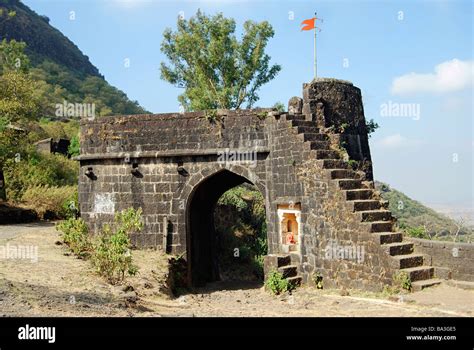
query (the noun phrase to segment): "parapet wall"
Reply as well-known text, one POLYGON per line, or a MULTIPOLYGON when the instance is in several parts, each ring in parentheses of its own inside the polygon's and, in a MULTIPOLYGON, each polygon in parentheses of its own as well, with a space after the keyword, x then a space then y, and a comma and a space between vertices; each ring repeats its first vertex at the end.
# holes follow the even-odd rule
POLYGON ((415 247, 415 251, 426 255, 426 258, 431 260, 431 265, 435 267, 435 272, 439 278, 461 280, 474 282, 474 244, 437 241, 424 239, 410 238, 409 240, 413 242, 415 247))

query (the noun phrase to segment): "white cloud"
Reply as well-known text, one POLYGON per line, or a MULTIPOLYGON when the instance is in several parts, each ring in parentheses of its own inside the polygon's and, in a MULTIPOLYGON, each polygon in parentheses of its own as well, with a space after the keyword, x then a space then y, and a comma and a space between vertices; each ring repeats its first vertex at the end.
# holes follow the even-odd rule
POLYGON ((422 74, 412 72, 395 78, 392 83, 391 92, 396 95, 409 95, 419 93, 445 93, 462 90, 473 85, 474 77, 474 61, 463 61, 455 59, 441 63, 435 66, 434 73, 422 74))
POLYGON ((409 139, 397 133, 397 134, 387 136, 381 139, 378 143, 379 146, 383 148, 389 149, 393 149, 416 146, 420 144, 420 140, 409 139))

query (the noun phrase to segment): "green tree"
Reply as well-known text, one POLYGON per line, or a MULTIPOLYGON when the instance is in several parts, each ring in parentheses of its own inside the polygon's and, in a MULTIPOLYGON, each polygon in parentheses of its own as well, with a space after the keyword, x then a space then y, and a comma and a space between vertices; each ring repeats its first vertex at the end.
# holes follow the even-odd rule
POLYGON ((276 102, 273 106, 272 108, 279 112, 285 112, 285 105, 281 102, 276 102))
POLYGON ((178 18, 177 25, 177 31, 173 31, 169 28, 165 30, 161 50, 168 57, 169 63, 161 62, 161 78, 173 84, 186 90, 178 97, 179 101, 186 110, 201 110, 221 108, 228 109, 238 109, 245 103, 249 109, 259 98, 257 92, 261 86, 274 78, 281 69, 280 65, 270 65, 270 56, 264 52, 268 41, 274 34, 272 26, 266 21, 259 23, 247 20, 244 24, 244 30, 240 42, 235 35, 236 24, 233 19, 225 18, 222 13, 212 16, 207 16, 199 10, 197 14, 188 20, 178 18))
POLYGON ((26 45, 24 42, 18 42, 14 40, 8 41, 4 38, 0 43, 0 74, 4 72, 13 71, 19 71, 25 73, 27 73, 30 67, 30 62, 27 55, 24 52, 26 45))
POLYGON ((27 120, 32 120, 38 117, 39 109, 39 102, 35 96, 35 83, 26 75, 22 73, 11 71, 9 71, 0 76, 0 133, 4 127, 10 123, 15 123, 27 120))

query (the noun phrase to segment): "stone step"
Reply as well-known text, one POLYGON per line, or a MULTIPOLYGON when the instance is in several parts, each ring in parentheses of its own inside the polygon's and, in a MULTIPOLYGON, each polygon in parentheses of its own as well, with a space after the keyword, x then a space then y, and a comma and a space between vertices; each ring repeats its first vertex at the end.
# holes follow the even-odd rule
POLYGON ((287 278, 288 282, 290 282, 290 284, 291 284, 296 287, 296 286, 300 286, 302 281, 302 277, 300 276, 293 276, 295 277, 291 277, 287 278))
POLYGON ((286 120, 291 121, 298 120, 300 121, 304 121, 306 117, 303 115, 291 115, 287 114, 286 116, 286 120))
POLYGON ((353 170, 347 169, 332 169, 334 170, 330 170, 330 178, 333 179, 355 179, 357 175, 353 170))
POLYGON ((359 212, 361 215, 361 219, 363 222, 384 221, 388 221, 392 220, 392 216, 390 211, 384 210, 370 210, 366 211, 363 211, 359 212))
POLYGON ((352 207, 353 211, 364 211, 377 210, 381 208, 381 203, 377 200, 368 199, 366 200, 356 200, 348 202, 351 207, 352 207))
POLYGON ((347 161, 346 163, 345 161, 338 159, 326 159, 322 161, 322 167, 326 169, 344 169, 348 167, 347 161))
POLYGON ((316 159, 338 159, 340 156, 338 152, 333 150, 329 150, 316 150, 316 159))
POLYGON ((377 222, 371 222, 370 225, 370 232, 373 233, 380 232, 384 232, 391 231, 393 227, 393 222, 388 221, 379 221, 377 222))
POLYGON ((278 268, 292 264, 291 263, 291 256, 289 255, 278 255, 277 258, 277 266, 278 268))
POLYGON ((288 266, 283 266, 278 268, 278 271, 282 274, 284 278, 294 277, 297 276, 298 269, 297 265, 286 265, 288 266))
POLYGON ((314 121, 310 121, 298 119, 296 119, 292 120, 292 126, 305 127, 317 127, 315 122, 314 121))
POLYGON ((412 267, 399 270, 407 273, 412 283, 413 282, 423 280, 428 280, 432 278, 434 273, 434 269, 433 267, 425 266, 420 266, 416 267, 412 267))
POLYGON ((346 193, 346 199, 349 200, 364 200, 371 199, 374 193, 373 190, 369 189, 355 189, 351 190, 347 190, 346 193))
POLYGON ((431 278, 433 279, 423 280, 412 282, 412 290, 413 292, 420 291, 426 288, 433 286, 438 285, 442 283, 442 281, 441 279, 431 278))
POLYGON ((329 148, 329 142, 327 141, 311 141, 310 144, 310 149, 315 150, 328 150, 329 148))
POLYGON ((378 243, 382 245, 391 243, 400 242, 403 240, 403 234, 399 232, 395 233, 396 232, 380 232, 378 233, 374 233, 374 234, 377 238, 378 243))
POLYGON ((318 127, 314 126, 297 126, 297 131, 299 134, 302 133, 319 133, 319 131, 318 127))
POLYGON ((397 269, 403 269, 415 267, 420 266, 422 266, 424 262, 424 258, 423 255, 419 254, 406 254, 408 255, 403 255, 391 256, 391 262, 393 267, 397 269))
POLYGON ((412 254, 413 252, 413 243, 401 242, 397 242, 395 243, 391 243, 383 245, 383 247, 387 252, 388 254, 393 256, 398 255, 403 255, 412 254))
POLYGON ((328 141, 329 139, 330 138, 326 135, 328 134, 320 133, 303 133, 305 134, 300 134, 304 142, 305 141, 328 141))
POLYGON ((361 182, 360 180, 350 179, 339 179, 338 182, 339 188, 343 190, 348 190, 357 189, 361 187, 361 182))

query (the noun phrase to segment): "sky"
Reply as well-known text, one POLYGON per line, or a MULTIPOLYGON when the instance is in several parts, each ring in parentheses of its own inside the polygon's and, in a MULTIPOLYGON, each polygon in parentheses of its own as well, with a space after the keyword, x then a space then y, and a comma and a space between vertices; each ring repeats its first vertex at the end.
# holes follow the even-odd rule
POLYGON ((276 34, 270 41, 267 50, 273 62, 282 65, 282 70, 275 79, 261 88, 258 106, 269 107, 280 101, 286 104, 291 96, 302 96, 302 84, 313 79, 313 33, 299 30, 301 21, 313 17, 315 10, 323 21, 317 38, 318 76, 349 80, 362 90, 366 119, 373 119, 381 126, 370 139, 375 179, 386 182, 415 199, 434 207, 473 208, 473 152, 474 148, 473 105, 474 56, 473 51, 473 2, 449 0, 365 1, 337 0, 333 1, 287 0, 276 1, 226 0, 175 1, 152 0, 26 0, 22 1, 39 14, 48 16, 51 24, 76 44, 112 85, 120 89, 151 112, 175 112, 179 110, 178 95, 183 91, 160 79, 159 65, 166 59, 160 51, 163 30, 168 27, 175 29, 178 16, 191 17, 199 8, 207 14, 221 13, 236 20, 238 36, 245 20, 270 21, 276 34))

